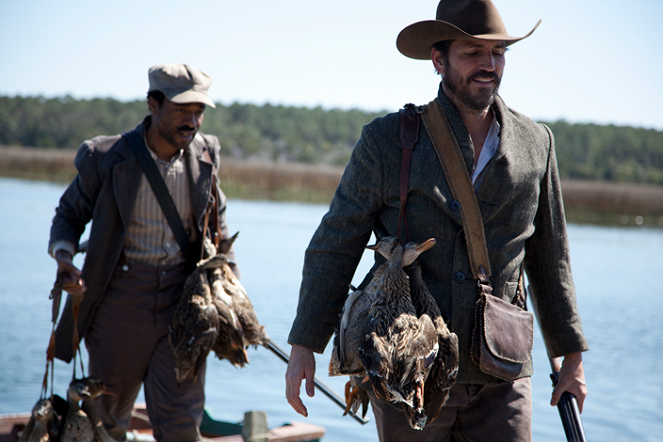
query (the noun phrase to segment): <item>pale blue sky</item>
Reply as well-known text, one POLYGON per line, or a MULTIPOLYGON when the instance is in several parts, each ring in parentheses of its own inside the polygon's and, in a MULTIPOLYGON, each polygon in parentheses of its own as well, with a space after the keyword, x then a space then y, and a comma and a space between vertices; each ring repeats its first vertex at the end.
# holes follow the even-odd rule
MULTIPOLYGON (((0 95, 60 96, 70 94, 76 98, 113 97, 122 100, 143 98, 147 89, 147 68, 162 62, 182 62, 194 65, 213 78, 210 95, 216 102, 266 103, 312 107, 316 106, 394 111, 407 102, 426 103, 437 93, 438 80, 430 62, 407 59, 395 49, 397 32, 415 21, 434 19, 437 0, 240 0, 145 1, 110 0, 104 1, 2 0, 0 4, 0 95)), ((494 0, 511 35, 525 35, 540 18, 542 23, 532 36, 510 47, 501 93, 508 105, 535 119, 639 126, 663 130, 663 113, 658 106, 663 100, 663 82, 655 79, 663 70, 662 32, 663 0, 494 0)))

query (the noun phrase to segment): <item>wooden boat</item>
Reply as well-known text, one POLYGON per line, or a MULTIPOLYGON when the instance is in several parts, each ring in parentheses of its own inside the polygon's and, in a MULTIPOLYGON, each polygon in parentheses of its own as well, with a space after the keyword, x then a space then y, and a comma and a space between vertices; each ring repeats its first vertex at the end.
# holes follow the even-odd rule
MULTIPOLYGON (((319 442, 325 434, 325 427, 299 422, 293 422, 267 430, 267 442, 319 442)), ((200 429, 204 440, 219 442, 243 442, 242 431, 243 423, 233 423, 216 420, 205 410, 200 429)), ((24 413, 0 415, 0 442, 17 442, 21 431, 29 421, 31 413, 24 413)), ((133 415, 127 440, 142 441, 153 441, 151 428, 147 414, 145 404, 136 404, 133 411, 133 415)))

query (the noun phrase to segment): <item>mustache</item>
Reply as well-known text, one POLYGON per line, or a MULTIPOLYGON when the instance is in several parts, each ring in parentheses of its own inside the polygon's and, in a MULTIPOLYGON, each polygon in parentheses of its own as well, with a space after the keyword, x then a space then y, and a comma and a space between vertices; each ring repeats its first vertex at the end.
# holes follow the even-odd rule
POLYGON ((195 129, 196 128, 187 125, 183 125, 183 126, 176 127, 178 131, 194 131, 195 129))
POLYGON ((468 77, 468 85, 471 80, 472 80, 476 78, 489 78, 493 80, 498 83, 500 82, 500 77, 494 72, 487 71, 483 70, 481 70, 474 73, 468 77))

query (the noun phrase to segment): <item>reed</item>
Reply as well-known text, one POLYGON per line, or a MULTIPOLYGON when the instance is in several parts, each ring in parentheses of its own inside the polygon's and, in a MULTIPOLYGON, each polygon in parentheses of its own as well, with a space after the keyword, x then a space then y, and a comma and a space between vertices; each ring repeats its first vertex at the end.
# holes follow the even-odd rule
MULTIPOLYGON (((331 200, 344 168, 321 165, 259 161, 242 161, 224 157, 218 173, 222 189, 229 198, 298 201, 328 204, 331 200)), ((562 180, 562 189, 567 216, 570 221, 607 224, 632 224, 663 225, 663 186, 639 185, 592 181, 562 180)), ((73 163, 75 151, 16 147, 0 147, 0 175, 13 177, 61 182, 69 182, 76 173, 73 163)))

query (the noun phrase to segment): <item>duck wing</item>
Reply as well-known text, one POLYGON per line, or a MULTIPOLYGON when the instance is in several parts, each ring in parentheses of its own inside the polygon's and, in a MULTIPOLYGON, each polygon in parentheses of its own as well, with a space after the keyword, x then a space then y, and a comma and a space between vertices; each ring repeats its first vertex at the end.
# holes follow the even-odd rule
POLYGON ((233 365, 237 367, 241 367, 250 362, 244 346, 243 330, 237 317, 231 308, 224 302, 220 299, 212 299, 217 310, 219 321, 219 332, 216 340, 212 348, 219 359, 226 359, 233 365))
POLYGON ((443 319, 439 308, 423 279, 420 262, 416 261, 409 269, 412 301, 420 318, 429 317, 434 325, 438 343, 438 351, 433 365, 430 370, 429 376, 425 384, 424 393, 425 410, 429 423, 434 422, 448 398, 450 390, 455 383, 458 367, 458 339, 456 335, 450 332, 447 325, 443 319))
POLYGON ((330 367, 330 375, 343 375, 363 373, 364 367, 359 356, 359 348, 366 334, 366 323, 371 303, 371 293, 356 289, 348 295, 338 322, 334 339, 334 347, 331 354, 330 367))
POLYGON ((196 379, 217 337, 219 328, 219 320, 217 311, 212 302, 211 293, 205 269, 199 266, 185 282, 183 294, 179 301, 170 324, 168 336, 170 345, 174 355, 176 379, 179 384, 189 377, 196 379))
POLYGON ((435 421, 447 400, 451 389, 455 384, 456 378, 458 371, 459 355, 457 335, 448 331, 446 325, 441 318, 436 318, 436 328, 438 332, 438 338, 439 348, 438 353, 425 386, 424 395, 424 400, 429 423, 435 421))
POLYGON ((221 283, 224 290, 232 299, 232 307, 238 318, 242 326, 246 346, 253 345, 261 345, 265 346, 269 343, 269 338, 262 325, 260 324, 252 304, 245 289, 228 264, 227 264, 221 267, 222 274, 221 283))

